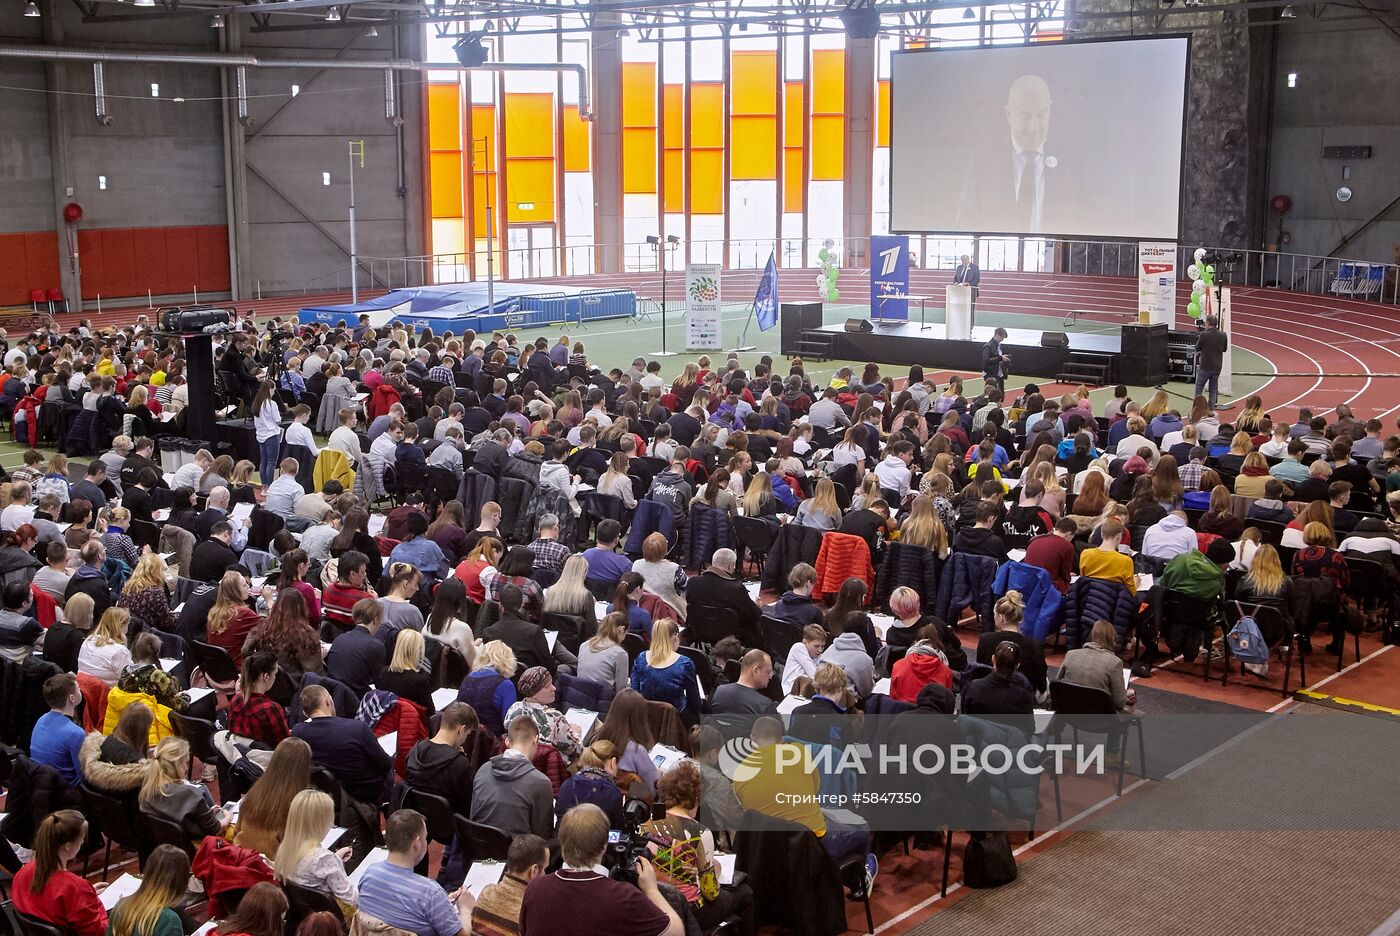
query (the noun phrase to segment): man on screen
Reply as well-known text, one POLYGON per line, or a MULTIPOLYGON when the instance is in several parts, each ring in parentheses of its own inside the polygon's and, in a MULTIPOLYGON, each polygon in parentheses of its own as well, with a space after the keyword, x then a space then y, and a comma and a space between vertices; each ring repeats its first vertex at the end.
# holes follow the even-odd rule
POLYGON ((976 158, 965 179, 960 208, 960 229, 1011 233, 1049 233, 1076 228, 1066 213, 1075 209, 1071 170, 1048 150, 1052 96, 1047 82, 1038 75, 1022 75, 1010 84, 1003 112, 1008 129, 1010 147, 1001 144, 983 158, 976 158))
POLYGON ((966 285, 971 287, 971 300, 970 307, 975 309, 975 303, 978 296, 980 281, 980 268, 970 260, 970 256, 965 254, 960 257, 959 265, 955 269, 953 280, 954 285, 966 285))

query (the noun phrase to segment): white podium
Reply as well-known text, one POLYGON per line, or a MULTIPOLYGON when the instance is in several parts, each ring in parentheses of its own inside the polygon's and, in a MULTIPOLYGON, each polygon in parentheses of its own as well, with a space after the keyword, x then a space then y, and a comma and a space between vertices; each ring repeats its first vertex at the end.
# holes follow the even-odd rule
POLYGON ((967 340, 971 338, 972 322, 972 287, 960 284, 946 286, 945 314, 946 338, 953 340, 967 340))

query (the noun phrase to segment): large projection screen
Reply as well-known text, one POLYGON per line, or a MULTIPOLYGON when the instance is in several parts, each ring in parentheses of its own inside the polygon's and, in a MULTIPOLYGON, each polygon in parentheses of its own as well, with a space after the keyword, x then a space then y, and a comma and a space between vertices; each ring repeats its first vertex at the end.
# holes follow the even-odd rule
POLYGON ((893 232, 1028 235, 1114 239, 1176 239, 1178 235, 1189 37, 1169 37, 900 52, 892 60, 890 227, 893 232))

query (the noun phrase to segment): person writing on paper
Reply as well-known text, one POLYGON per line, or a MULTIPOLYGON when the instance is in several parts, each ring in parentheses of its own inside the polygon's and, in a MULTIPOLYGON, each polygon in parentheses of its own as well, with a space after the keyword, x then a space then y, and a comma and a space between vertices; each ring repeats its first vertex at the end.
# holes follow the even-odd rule
POLYGON ((711 711, 717 715, 756 715, 771 714, 776 711, 776 703, 766 694, 774 669, 771 658, 762 649, 752 649, 746 653, 740 661, 740 674, 737 681, 719 686, 715 691, 711 711))
POLYGON ((953 285, 965 285, 971 287, 971 297, 970 308, 974 308, 978 296, 980 283, 980 270, 977 264, 973 263, 969 255, 965 254, 960 257, 958 266, 954 270, 953 285))
POLYGON ((141 872, 141 883, 134 893, 120 900, 110 914, 108 936, 183 936, 186 926, 182 914, 176 908, 186 895, 191 869, 189 857, 183 850, 172 845, 163 844, 155 847, 145 862, 141 872))
POLYGON ((470 819, 502 830, 513 835, 531 832, 547 839, 553 834, 553 790, 549 779, 532 765, 539 748, 539 731, 532 717, 522 715, 509 722, 507 729, 507 748, 478 769, 473 785, 470 819))
POLYGON ((1115 711, 1132 713, 1131 705, 1136 699, 1136 693, 1127 687, 1123 673, 1124 663, 1114 650, 1118 636, 1112 624, 1105 620, 1098 620, 1092 626, 1088 642, 1081 647, 1067 652, 1056 677, 1058 681, 1104 690, 1112 699, 1115 711))
POLYGON ((792 695, 794 683, 801 677, 812 679, 815 675, 818 660, 825 650, 829 634, 821 623, 807 624, 803 629, 801 639, 792 644, 783 670, 782 685, 785 694, 792 695))
POLYGON ((696 669, 691 659, 678 653, 679 630, 674 620, 664 618, 653 623, 651 637, 651 645, 647 652, 638 656, 634 663, 631 678, 631 687, 650 701, 665 702, 675 707, 683 720, 692 725, 698 722, 702 702, 696 669))
POLYGON ((66 870, 86 842, 88 826, 82 814, 72 809, 61 809, 44 818, 35 834, 33 859, 14 873, 11 890, 15 910, 61 928, 76 936, 103 936, 108 926, 108 914, 97 896, 106 884, 91 885, 86 879, 66 870))
POLYGON ((148 764, 148 772, 139 794, 140 812, 178 824, 192 840, 201 840, 204 836, 221 834, 229 824, 229 818, 223 810, 214 806, 210 795, 205 786, 188 781, 191 748, 183 738, 168 736, 158 743, 148 764))
POLYGON ((529 883, 544 873, 549 863, 550 853, 546 842, 537 836, 529 834, 514 837, 507 853, 504 872, 499 882, 486 885, 482 890, 473 913, 472 936, 504 936, 520 933, 520 914, 525 890, 529 883))
POLYGON ((294 726, 291 734, 307 743, 311 749, 313 763, 330 771, 341 784, 346 793, 361 803, 378 804, 387 800, 394 758, 384 750, 368 725, 358 719, 337 717, 329 691, 320 685, 310 685, 301 689, 300 700, 307 720, 294 726))
POLYGON ((348 879, 344 865, 352 852, 348 846, 332 852, 322 844, 334 825, 335 811, 331 797, 321 790, 310 788, 300 791, 292 800, 285 831, 275 857, 276 879, 333 895, 341 904, 353 909, 358 904, 358 890, 348 879))
POLYGON ((538 727, 540 741, 553 745, 567 762, 573 762, 582 751, 582 745, 573 725, 568 722, 560 711, 553 707, 556 700, 556 689, 553 678, 547 669, 541 666, 535 666, 524 671, 517 680, 517 688, 520 698, 506 713, 505 721, 508 725, 521 715, 530 717, 538 727))
MULTIPOLYGON (((415 791, 443 797, 457 814, 470 815, 475 767, 462 749, 477 731, 479 723, 476 712, 466 703, 453 701, 442 710, 438 730, 431 738, 417 742, 407 756, 404 775, 407 785, 415 791)), ((459 886, 466 873, 464 854, 460 844, 454 839, 445 849, 438 881, 449 890, 459 886)))
POLYGON ((650 862, 642 858, 636 862, 637 886, 610 879, 601 862, 608 843, 609 822, 601 809, 588 803, 573 808, 560 823, 559 841, 563 859, 563 869, 531 880, 521 904, 519 932, 524 936, 558 936, 562 921, 568 921, 566 929, 570 936, 683 936, 685 930, 681 920, 657 887, 655 870, 650 862))
POLYGON ((752 888, 746 883, 726 887, 718 885, 719 869, 715 862, 714 833, 696 819, 702 796, 703 779, 698 766, 691 760, 682 760, 662 775, 658 785, 658 801, 665 804, 665 815, 642 824, 641 831, 653 841, 659 880, 677 888, 685 899, 701 930, 708 933, 731 916, 738 917, 736 932, 741 936, 750 936, 754 931, 752 888))

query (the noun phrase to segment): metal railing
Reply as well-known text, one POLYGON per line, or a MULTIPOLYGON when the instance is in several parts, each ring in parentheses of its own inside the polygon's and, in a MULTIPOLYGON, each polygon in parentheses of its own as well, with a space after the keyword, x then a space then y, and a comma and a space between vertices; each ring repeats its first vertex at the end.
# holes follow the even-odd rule
MULTIPOLYGON (((953 269, 962 254, 974 255, 983 272, 1020 272, 1136 278, 1138 242, 910 235, 910 260, 913 270, 953 269)), ((1240 256, 1238 263, 1217 265, 1217 281, 1231 286, 1273 288, 1316 295, 1334 295, 1393 305, 1400 304, 1400 264, 1255 250, 1231 250, 1205 245, 1209 251, 1240 256)), ((780 270, 815 270, 821 263, 818 253, 826 244, 848 273, 863 272, 868 266, 868 238, 809 238, 701 240, 684 243, 666 254, 667 271, 678 274, 687 263, 719 263, 726 271, 760 271, 773 253, 780 270)), ((493 264, 497 280, 527 280, 589 277, 607 273, 660 274, 662 258, 657 249, 646 242, 615 245, 592 244, 521 248, 497 247, 493 264), (608 260, 616 269, 599 269, 608 260)), ((487 251, 453 253, 406 257, 360 257, 356 272, 361 289, 395 289, 471 281, 474 266, 477 282, 486 279, 487 251)), ((350 291, 352 268, 345 266, 307 280, 303 294, 350 291)), ((1183 282, 1198 245, 1179 245, 1177 277, 1183 282)))

